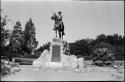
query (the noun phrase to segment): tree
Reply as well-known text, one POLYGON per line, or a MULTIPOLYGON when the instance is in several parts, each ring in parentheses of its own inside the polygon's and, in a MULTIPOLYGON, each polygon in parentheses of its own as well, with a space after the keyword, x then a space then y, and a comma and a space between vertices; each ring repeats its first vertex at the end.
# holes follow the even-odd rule
POLYGON ((96 39, 97 43, 104 42, 106 42, 106 38, 105 40, 106 36, 105 34, 101 34, 97 36, 96 39))
MULTIPOLYGON (((8 29, 5 29, 5 27, 7 23, 7 15, 2 14, 0 15, 1 23, 1 27, 0 28, 1 32, 0 36, 1 40, 1 46, 5 46, 5 45, 7 41, 8 38, 9 40, 10 33, 8 29)), ((3 12, 1 8, 1 14, 3 12)))
POLYGON ((88 42, 84 39, 80 40, 79 40, 73 43, 69 43, 70 53, 75 55, 79 55, 86 56, 90 55, 91 51, 89 44, 89 42, 88 42))
POLYGON ((124 45, 124 35, 123 38, 120 34, 118 37, 118 42, 116 42, 120 45, 124 45))
POLYGON ((29 21, 27 21, 27 23, 25 25, 25 29, 23 33, 24 43, 23 47, 23 51, 24 51, 31 54, 33 51, 34 53, 34 50, 37 46, 38 45, 38 41, 36 41, 35 34, 36 36, 35 29, 34 22, 33 24, 31 17, 29 21))
POLYGON ((112 46, 114 44, 114 40, 112 35, 107 35, 106 40, 107 38, 107 43, 111 44, 112 46))
POLYGON ((18 21, 17 21, 15 26, 14 27, 13 31, 10 37, 10 43, 9 44, 11 49, 9 50, 11 50, 10 53, 11 51, 10 60, 12 60, 12 56, 15 57, 16 56, 17 57, 21 56, 18 54, 22 54, 22 47, 23 43, 22 30, 21 23, 18 21), (14 54, 15 52, 15 56, 14 54))
POLYGON ((8 57, 8 53, 7 52, 9 51, 8 46, 6 46, 8 40, 10 36, 10 32, 7 28, 6 30, 5 27, 7 24, 7 15, 4 14, 2 9, 0 10, 1 14, 0 16, 1 22, 0 21, 1 24, 0 29, 1 33, 0 31, 1 44, 0 45, 2 53, 1 51, 1 57, 6 57, 7 58, 8 57))
POLYGON ((7 66, 4 62, 5 58, 8 59, 8 53, 7 53, 9 50, 8 46, 6 46, 6 43, 9 38, 10 34, 9 30, 5 29, 5 27, 7 24, 7 15, 4 14, 2 9, 0 9, 1 14, 0 15, 1 22, 0 23, 1 27, 0 25, 0 37, 1 41, 0 42, 1 56, 1 64, 0 62, 1 66, 0 76, 1 78, 9 74, 10 74, 11 69, 7 67, 7 66))
POLYGON ((41 52, 42 53, 46 48, 46 50, 50 50, 50 42, 45 43, 47 44, 43 44, 43 46, 40 46, 37 50, 37 52, 41 52))

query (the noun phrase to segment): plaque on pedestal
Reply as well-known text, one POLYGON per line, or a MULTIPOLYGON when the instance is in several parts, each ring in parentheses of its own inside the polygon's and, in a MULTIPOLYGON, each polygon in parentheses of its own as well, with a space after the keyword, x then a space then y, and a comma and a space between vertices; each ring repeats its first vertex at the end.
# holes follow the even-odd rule
POLYGON ((60 46, 58 45, 52 45, 52 57, 51 62, 61 62, 60 51, 60 46))

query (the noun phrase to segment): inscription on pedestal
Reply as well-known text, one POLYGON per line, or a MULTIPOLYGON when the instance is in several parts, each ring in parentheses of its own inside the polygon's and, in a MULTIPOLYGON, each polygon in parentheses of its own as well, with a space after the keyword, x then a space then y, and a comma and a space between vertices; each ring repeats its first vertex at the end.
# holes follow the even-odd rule
POLYGON ((60 51, 60 46, 58 45, 52 45, 52 55, 51 62, 61 62, 60 51))

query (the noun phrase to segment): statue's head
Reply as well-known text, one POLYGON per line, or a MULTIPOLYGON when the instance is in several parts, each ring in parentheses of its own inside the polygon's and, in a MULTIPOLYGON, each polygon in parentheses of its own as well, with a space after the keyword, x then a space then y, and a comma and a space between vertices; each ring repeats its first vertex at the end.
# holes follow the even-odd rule
POLYGON ((58 12, 59 16, 62 12, 60 11, 58 12))

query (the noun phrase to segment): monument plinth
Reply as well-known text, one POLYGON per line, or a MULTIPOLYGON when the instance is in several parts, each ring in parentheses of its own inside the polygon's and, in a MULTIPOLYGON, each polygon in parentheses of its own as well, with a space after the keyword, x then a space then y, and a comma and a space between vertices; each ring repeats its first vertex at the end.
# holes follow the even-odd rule
POLYGON ((51 43, 50 46, 50 51, 44 50, 44 51, 39 58, 33 61, 33 66, 36 67, 42 67, 57 68, 77 68, 79 64, 77 63, 80 63, 76 60, 78 60, 76 56, 74 55, 69 56, 69 55, 64 54, 64 49, 63 51, 64 47, 64 40, 59 38, 54 38, 51 43))

